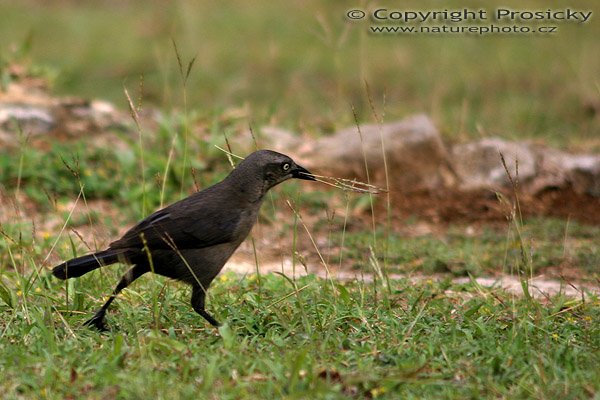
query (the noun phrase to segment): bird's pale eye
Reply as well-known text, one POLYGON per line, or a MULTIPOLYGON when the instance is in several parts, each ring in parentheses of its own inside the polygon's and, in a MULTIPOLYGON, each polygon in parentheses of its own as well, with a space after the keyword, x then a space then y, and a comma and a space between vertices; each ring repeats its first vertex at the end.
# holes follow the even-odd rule
POLYGON ((284 163, 282 166, 283 171, 288 171, 290 168, 290 163, 284 163))

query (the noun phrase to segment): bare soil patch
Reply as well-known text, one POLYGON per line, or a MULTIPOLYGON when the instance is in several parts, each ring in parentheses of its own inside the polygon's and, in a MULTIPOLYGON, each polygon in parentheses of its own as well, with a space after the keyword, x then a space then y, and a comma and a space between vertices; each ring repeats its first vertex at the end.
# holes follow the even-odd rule
MULTIPOLYGON (((500 201, 497 192, 480 190, 476 191, 462 191, 446 189, 437 191, 422 191, 410 193, 391 192, 392 213, 394 217, 400 218, 413 215, 435 223, 453 223, 457 222, 480 223, 485 223, 506 221, 510 217, 516 202, 514 195, 509 192, 499 193, 508 201, 500 201)), ((521 212, 523 217, 544 216, 575 220, 585 224, 600 225, 600 198, 584 194, 579 194, 567 189, 549 190, 536 195, 520 193, 518 197, 521 212)), ((378 202, 378 208, 379 214, 385 210, 385 202, 378 202)))

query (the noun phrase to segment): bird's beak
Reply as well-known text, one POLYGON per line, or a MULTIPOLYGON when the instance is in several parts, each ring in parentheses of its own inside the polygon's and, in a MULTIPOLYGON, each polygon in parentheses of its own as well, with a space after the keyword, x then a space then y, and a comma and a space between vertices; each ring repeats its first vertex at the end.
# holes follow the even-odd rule
POLYGON ((306 180, 316 180, 310 172, 304 168, 298 165, 295 166, 297 167, 293 170, 292 175, 293 178, 301 179, 306 180))

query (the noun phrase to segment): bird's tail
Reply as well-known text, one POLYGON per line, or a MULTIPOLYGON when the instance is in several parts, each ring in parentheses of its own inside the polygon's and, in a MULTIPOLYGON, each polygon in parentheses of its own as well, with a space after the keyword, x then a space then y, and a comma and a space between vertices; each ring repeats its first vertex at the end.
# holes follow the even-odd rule
POLYGON ((124 256, 124 252, 121 250, 108 249, 103 251, 71 259, 53 268, 52 273, 55 277, 64 280, 70 278, 79 277, 95 269, 118 262, 124 256))

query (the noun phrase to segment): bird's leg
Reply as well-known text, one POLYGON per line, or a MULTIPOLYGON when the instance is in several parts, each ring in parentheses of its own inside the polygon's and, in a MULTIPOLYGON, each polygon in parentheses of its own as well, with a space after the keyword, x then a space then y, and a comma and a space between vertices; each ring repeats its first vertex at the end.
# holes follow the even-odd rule
POLYGON ((218 327, 222 325, 207 312, 205 310, 205 289, 198 285, 194 285, 192 292, 191 304, 194 310, 199 314, 214 327, 218 327))
POLYGON ((94 327, 100 331, 104 332, 108 330, 105 324, 105 315, 107 310, 118 294, 125 288, 138 278, 148 271, 147 265, 134 265, 124 274, 111 295, 102 307, 97 311, 93 317, 85 322, 84 325, 94 327))

